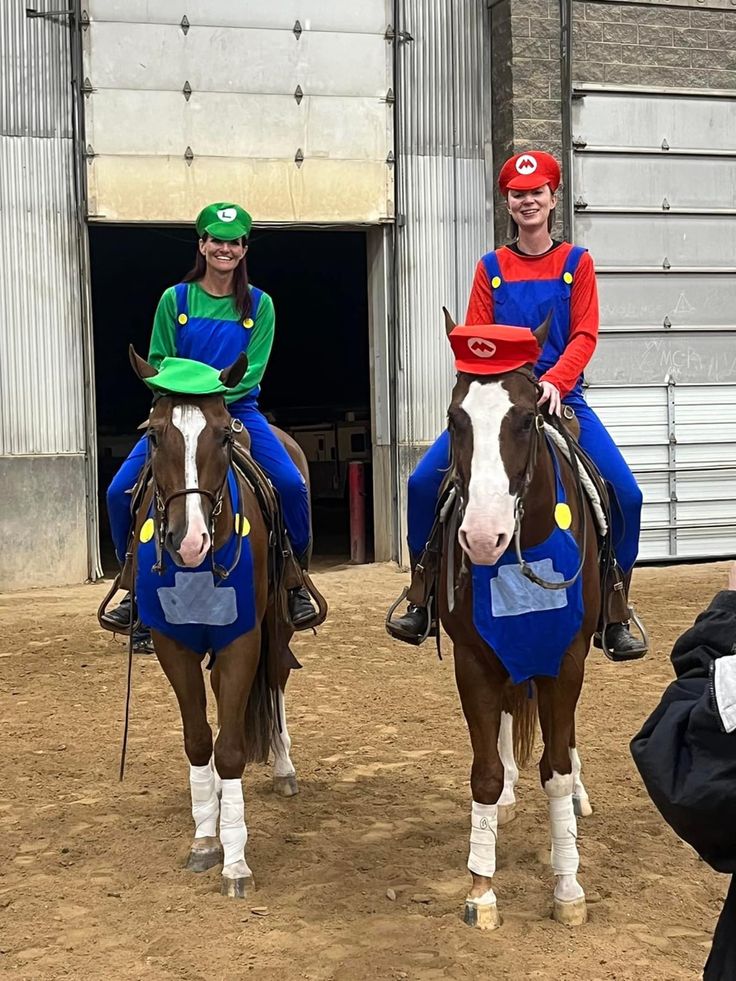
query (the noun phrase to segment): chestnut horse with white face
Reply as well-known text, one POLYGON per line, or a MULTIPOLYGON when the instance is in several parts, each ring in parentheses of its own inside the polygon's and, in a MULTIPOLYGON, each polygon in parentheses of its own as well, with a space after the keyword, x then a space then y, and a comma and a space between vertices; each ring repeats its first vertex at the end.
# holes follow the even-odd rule
MULTIPOLYGON (((456 679, 472 745, 472 823, 469 865, 473 883, 466 901, 465 921, 488 930, 500 924, 494 885, 498 827, 513 806, 514 757, 511 745, 511 712, 516 726, 533 745, 534 716, 538 713, 544 747, 539 764, 541 783, 548 798, 551 829, 551 865, 555 876, 554 917, 571 926, 586 921, 585 893, 577 880, 578 861, 576 819, 572 794, 583 795, 575 742, 575 712, 583 681, 585 659, 599 616, 601 601, 596 530, 570 464, 548 444, 538 402, 540 391, 531 364, 498 374, 473 374, 459 370, 448 412, 453 462, 448 479, 454 489, 456 514, 444 523, 443 558, 438 601, 441 621, 453 643, 456 679), (559 607, 564 575, 549 583, 541 574, 535 578, 525 556, 553 536, 560 497, 569 502, 565 527, 575 550, 577 569, 571 578, 583 600, 572 640, 562 648, 557 676, 534 674, 522 685, 513 685, 499 654, 484 640, 474 622, 474 577, 479 568, 497 565, 504 555, 505 569, 518 577, 519 591, 539 590, 541 607, 559 607)), ((546 324, 533 333, 541 349, 547 329, 546 324)), ((545 647, 544 631, 531 641, 545 647)), ((448 336, 455 327, 447 314, 448 336)), ((529 630, 535 631, 532 615, 529 630)))
MULTIPOLYGON (((223 395, 159 394, 146 422, 153 481, 136 521, 134 548, 149 546, 149 552, 138 552, 137 598, 143 613, 145 604, 160 621, 149 620, 156 655, 176 695, 182 717, 195 831, 185 867, 199 873, 222 863, 221 890, 224 895, 243 899, 253 886, 253 877, 245 857, 246 831, 242 777, 246 761, 263 761, 272 753, 274 791, 288 797, 298 792, 285 716, 284 691, 291 667, 296 664, 287 648, 292 630, 276 626, 269 577, 269 530, 251 480, 232 470, 234 445, 247 454, 249 444, 241 422, 229 416, 223 395), (210 677, 217 705, 218 732, 215 740, 207 717, 206 693, 201 661, 207 651, 214 657, 210 677), (191 645, 182 639, 179 629, 193 630, 191 645), (247 558, 247 574, 240 580, 237 568, 247 558), (149 553, 154 542, 157 546, 155 566, 149 553)), ((248 365, 244 354, 220 373, 219 380, 227 390, 238 384, 248 365)), ((154 382, 158 371, 131 350, 131 361, 139 379, 154 382)), ((282 434, 288 452, 307 480, 307 463, 298 445, 282 434)))

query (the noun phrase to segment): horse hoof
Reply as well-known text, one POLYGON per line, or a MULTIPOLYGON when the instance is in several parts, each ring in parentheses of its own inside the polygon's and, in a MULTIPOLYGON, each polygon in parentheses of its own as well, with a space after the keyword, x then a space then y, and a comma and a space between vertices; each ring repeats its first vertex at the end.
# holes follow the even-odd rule
POLYGON ((478 904, 467 898, 465 904, 463 920, 465 924, 480 930, 494 930, 500 928, 502 921, 496 903, 488 904, 478 904))
POLYGON ((516 817, 516 802, 506 804, 498 804, 497 814, 498 818, 497 823, 499 827, 509 824, 516 817))
POLYGON ((575 927, 583 925, 587 920, 587 909, 585 897, 584 896, 576 900, 570 901, 565 901, 554 899, 553 919, 560 924, 571 927, 575 927))
POLYGON ((273 776, 273 788, 274 792, 283 797, 291 797, 297 795, 299 791, 296 775, 293 774, 285 776, 273 776))
POLYGON ((576 817, 588 817, 592 815, 593 811, 588 795, 573 795, 573 804, 576 817))
POLYGON ((222 875, 220 893, 230 898, 243 899, 253 892, 255 888, 253 876, 233 877, 222 875))
POLYGON ((204 872, 223 862, 223 849, 217 838, 211 837, 196 839, 191 848, 185 863, 185 870, 193 872, 204 872))

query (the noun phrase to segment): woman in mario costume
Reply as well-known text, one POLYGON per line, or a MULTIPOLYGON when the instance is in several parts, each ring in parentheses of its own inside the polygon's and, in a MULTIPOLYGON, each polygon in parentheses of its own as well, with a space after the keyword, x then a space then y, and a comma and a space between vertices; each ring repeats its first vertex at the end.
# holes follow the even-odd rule
MULTIPOLYGON (((499 175, 499 187, 507 205, 513 236, 511 244, 484 255, 477 264, 465 322, 467 326, 498 324, 536 328, 551 310, 553 316, 547 341, 535 369, 540 381, 540 404, 546 404, 549 412, 560 415, 562 405, 572 407, 580 424, 580 443, 615 490, 619 507, 613 507, 612 532, 616 555, 628 583, 638 550, 642 496, 632 472, 598 417, 587 404, 582 392, 583 372, 596 349, 599 321, 599 309, 594 264, 587 250, 551 238, 557 188, 560 183, 560 167, 552 155, 537 150, 517 154, 504 164, 499 175)), ((444 432, 421 460, 408 482, 408 540, 413 569, 424 549, 432 527, 439 488, 449 463, 449 434, 444 432)), ((606 632, 607 653, 613 660, 628 660, 645 655, 647 645, 630 634, 627 622, 610 624, 606 632)), ((411 604, 404 615, 389 622, 390 634, 416 644, 427 635, 428 610, 411 604)))
MULTIPOLYGON (((249 284, 245 260, 252 217, 237 204, 221 202, 207 205, 197 217, 198 248, 194 267, 179 284, 168 288, 161 297, 155 315, 148 360, 157 369, 166 356, 189 358, 221 370, 234 362, 242 351, 248 354, 248 369, 240 384, 225 396, 230 414, 243 422, 250 436, 252 454, 279 492, 290 541, 300 562, 305 566, 310 544, 309 498, 306 483, 257 406, 260 387, 274 340, 275 313, 271 296, 249 284)), ((111 529, 118 560, 124 561, 131 526, 130 493, 146 460, 147 437, 143 437, 135 446, 108 488, 107 500, 111 529)), ((295 626, 307 624, 315 614, 308 592, 302 588, 292 590, 289 599, 291 616, 295 626)), ((132 605, 128 595, 117 608, 106 614, 106 620, 125 628, 129 626, 132 605)), ((146 649, 151 641, 146 628, 135 637, 136 646, 146 649)))

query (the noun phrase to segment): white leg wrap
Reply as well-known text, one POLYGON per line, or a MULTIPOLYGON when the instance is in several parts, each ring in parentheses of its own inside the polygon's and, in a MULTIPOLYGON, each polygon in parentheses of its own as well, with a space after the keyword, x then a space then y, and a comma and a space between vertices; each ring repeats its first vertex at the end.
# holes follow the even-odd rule
POLYGON ((504 784, 498 804, 507 805, 515 803, 515 786, 518 781, 519 773, 515 760, 513 748, 513 716, 509 713, 502 711, 498 743, 498 750, 504 769, 504 784))
POLYGON ((579 858, 577 846, 577 829, 573 803, 572 793, 562 798, 551 798, 549 802, 550 808, 551 836, 552 841, 551 854, 551 863, 553 871, 556 875, 576 874, 579 866, 579 858))
POLYGON ((496 848, 498 821, 498 804, 487 805, 473 801, 471 815, 470 851, 468 862, 468 867, 470 871, 482 876, 492 878, 496 870, 496 848))
POLYGON ((222 794, 222 780, 219 775, 216 769, 214 758, 214 751, 210 763, 211 768, 214 775, 215 791, 219 800, 222 794))
POLYGON ((271 749, 273 756, 273 776, 279 777, 295 775, 295 769, 290 757, 291 742, 286 723, 284 696, 283 691, 279 688, 278 695, 279 714, 281 721, 281 732, 275 732, 272 739, 271 749))
POLYGON ((544 788, 549 798, 551 833, 551 863, 553 871, 556 875, 576 875, 579 864, 577 845, 577 827, 572 796, 573 774, 563 775, 554 772, 552 777, 545 784, 544 788))
POLYGON ((214 775, 210 764, 203 766, 190 766, 190 784, 192 803, 192 813, 195 824, 195 838, 210 837, 216 836, 217 830, 217 820, 219 813, 219 802, 216 793, 214 775))
POLYGON ((247 839, 247 831, 244 816, 244 799, 241 779, 222 779, 222 795, 220 807, 220 838, 224 853, 223 868, 244 860, 244 852, 247 839))

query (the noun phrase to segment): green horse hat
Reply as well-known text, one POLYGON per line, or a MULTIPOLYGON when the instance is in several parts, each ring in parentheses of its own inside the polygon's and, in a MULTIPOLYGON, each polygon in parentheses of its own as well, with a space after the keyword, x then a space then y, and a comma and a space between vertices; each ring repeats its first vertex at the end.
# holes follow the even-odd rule
POLYGON ((196 230, 201 238, 207 233, 210 237, 225 241, 231 241, 241 238, 247 238, 250 232, 252 224, 252 218, 243 208, 236 204, 227 202, 218 202, 206 206, 198 215, 196 221, 196 230))
POLYGON ((158 392, 188 395, 203 395, 224 394, 230 390, 229 386, 225 385, 221 378, 221 372, 215 368, 198 361, 183 358, 165 357, 157 374, 142 379, 148 386, 158 392))

